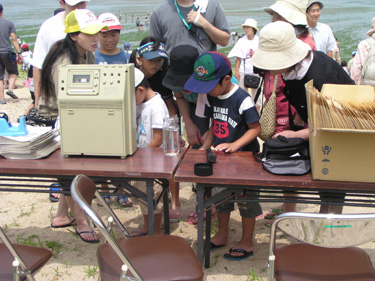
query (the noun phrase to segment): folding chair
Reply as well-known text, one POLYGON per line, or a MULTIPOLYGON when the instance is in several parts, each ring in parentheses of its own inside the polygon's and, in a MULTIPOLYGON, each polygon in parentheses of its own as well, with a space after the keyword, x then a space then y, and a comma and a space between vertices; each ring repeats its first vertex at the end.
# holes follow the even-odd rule
POLYGON ((12 244, 2 228, 0 226, 0 237, 2 241, 0 244, 0 280, 25 280, 26 278, 30 281, 35 280, 33 274, 45 264, 46 264, 52 255, 50 250, 32 246, 19 244, 12 244))
POLYGON ((375 280, 375 272, 368 254, 362 248, 354 247, 375 240, 375 214, 350 214, 346 215, 299 213, 291 212, 281 214, 275 218, 271 226, 269 250, 269 280, 286 281, 312 280, 317 281, 323 280, 327 281, 368 280, 375 280), (279 246, 275 248, 276 230, 279 229, 302 243, 279 246))
MULTIPOLYGON (((102 203, 104 201, 92 180, 83 175, 78 175, 74 179, 71 185, 71 193, 76 202, 83 210, 89 219, 94 223, 107 241, 97 249, 97 257, 102 281, 113 280, 146 280, 158 280, 162 281, 173 280, 203 280, 203 271, 196 255, 192 249, 185 240, 180 237, 168 235, 145 236, 141 237, 127 238, 127 232, 120 230, 124 237, 116 241, 111 234, 112 225, 109 223, 109 231, 100 217, 92 208, 90 204, 94 194, 102 203)), ((110 207, 104 209, 109 212, 108 222, 114 221, 116 225, 121 229, 125 229, 115 214, 110 207)))

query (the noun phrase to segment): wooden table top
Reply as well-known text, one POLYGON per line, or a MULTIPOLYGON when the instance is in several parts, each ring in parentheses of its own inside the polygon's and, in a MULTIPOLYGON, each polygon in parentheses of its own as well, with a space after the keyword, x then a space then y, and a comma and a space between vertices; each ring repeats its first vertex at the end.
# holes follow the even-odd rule
POLYGON ((125 160, 119 157, 85 156, 72 156, 66 157, 58 150, 49 156, 43 159, 31 160, 16 160, 0 158, 0 174, 4 175, 43 176, 75 176, 78 174, 84 174, 90 177, 108 177, 119 178, 123 177, 142 178, 160 178, 169 179, 173 177, 183 152, 176 156, 166 156, 161 148, 139 148, 132 156, 128 156, 125 160))
POLYGON ((348 182, 340 181, 327 181, 313 180, 311 174, 300 176, 282 176, 270 174, 262 168, 262 164, 255 161, 252 152, 237 152, 232 154, 228 154, 221 152, 214 152, 217 156, 217 160, 213 167, 213 174, 210 176, 198 176, 194 175, 194 164, 200 162, 206 162, 206 151, 190 149, 185 155, 175 175, 175 180, 179 182, 191 182, 212 184, 225 185, 243 185, 269 187, 288 187, 298 189, 300 188, 322 190, 328 189, 330 190, 334 189, 347 191, 366 192, 375 193, 375 183, 348 182))

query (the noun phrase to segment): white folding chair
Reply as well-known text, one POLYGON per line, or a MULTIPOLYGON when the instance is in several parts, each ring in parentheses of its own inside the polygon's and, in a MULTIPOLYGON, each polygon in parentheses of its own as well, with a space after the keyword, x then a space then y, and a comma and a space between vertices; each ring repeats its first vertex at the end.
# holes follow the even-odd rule
MULTIPOLYGON (((95 185, 92 180, 83 175, 78 175, 74 179, 71 185, 71 193, 76 202, 83 210, 89 219, 94 223, 107 241, 97 249, 97 257, 102 281, 115 280, 148 280, 158 280, 162 281, 173 280, 203 280, 204 274, 197 257, 192 249, 185 240, 180 237, 169 235, 160 235, 126 238, 126 231, 121 231, 124 235, 122 239, 115 240, 111 234, 111 230, 108 230, 100 217, 91 207, 91 201, 94 195, 106 206, 105 201, 97 190, 95 185)), ((115 214, 110 207, 106 208, 109 213, 109 222, 115 221, 115 224, 121 229, 125 229, 115 214)))
POLYGON ((0 280, 14 280, 12 281, 25 280, 26 278, 30 281, 35 280, 33 274, 45 264, 46 264, 53 254, 50 250, 42 248, 27 245, 17 244, 13 244, 9 239, 2 228, 0 226, 0 239, 3 241, 0 244, 0 280))
POLYGON ((271 226, 269 249, 269 281, 275 280, 280 281, 309 281, 307 280, 319 281, 323 280, 328 281, 338 280, 342 281, 365 280, 375 280, 375 271, 368 255, 362 248, 354 247, 375 240, 375 214, 350 214, 346 215, 301 213, 292 212, 281 214, 275 218, 271 226), (298 240, 300 243, 286 245, 275 247, 277 229, 278 229, 298 240))

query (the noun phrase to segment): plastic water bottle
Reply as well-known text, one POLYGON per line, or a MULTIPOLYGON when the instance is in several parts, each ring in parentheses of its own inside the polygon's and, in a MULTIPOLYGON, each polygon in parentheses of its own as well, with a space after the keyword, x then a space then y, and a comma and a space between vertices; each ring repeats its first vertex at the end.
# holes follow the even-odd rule
POLYGON ((172 156, 176 155, 180 152, 179 133, 179 127, 177 115, 173 117, 165 117, 163 121, 163 145, 164 153, 167 155, 172 156))

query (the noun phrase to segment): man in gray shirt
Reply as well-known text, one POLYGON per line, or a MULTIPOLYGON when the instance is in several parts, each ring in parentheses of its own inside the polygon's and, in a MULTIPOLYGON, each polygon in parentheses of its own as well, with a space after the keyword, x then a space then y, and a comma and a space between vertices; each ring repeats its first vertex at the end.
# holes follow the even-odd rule
POLYGON ((12 22, 3 18, 3 14, 4 10, 2 5, 0 3, 0 104, 6 104, 4 97, 4 79, 5 69, 9 75, 9 90, 5 93, 14 99, 18 99, 18 97, 13 93, 13 89, 15 84, 16 78, 18 74, 17 59, 21 59, 20 53, 20 49, 16 35, 16 28, 12 22), (10 38, 12 39, 12 42, 18 54, 13 54, 13 49, 11 45, 10 38))
POLYGON ((225 16, 224 11, 220 4, 217 0, 204 1, 184 0, 167 0, 162 4, 158 5, 153 12, 150 21, 149 35, 157 37, 161 39, 165 44, 168 55, 174 47, 180 45, 191 45, 197 48, 200 54, 209 51, 216 51, 216 45, 227 46, 230 38, 230 28, 225 16))

